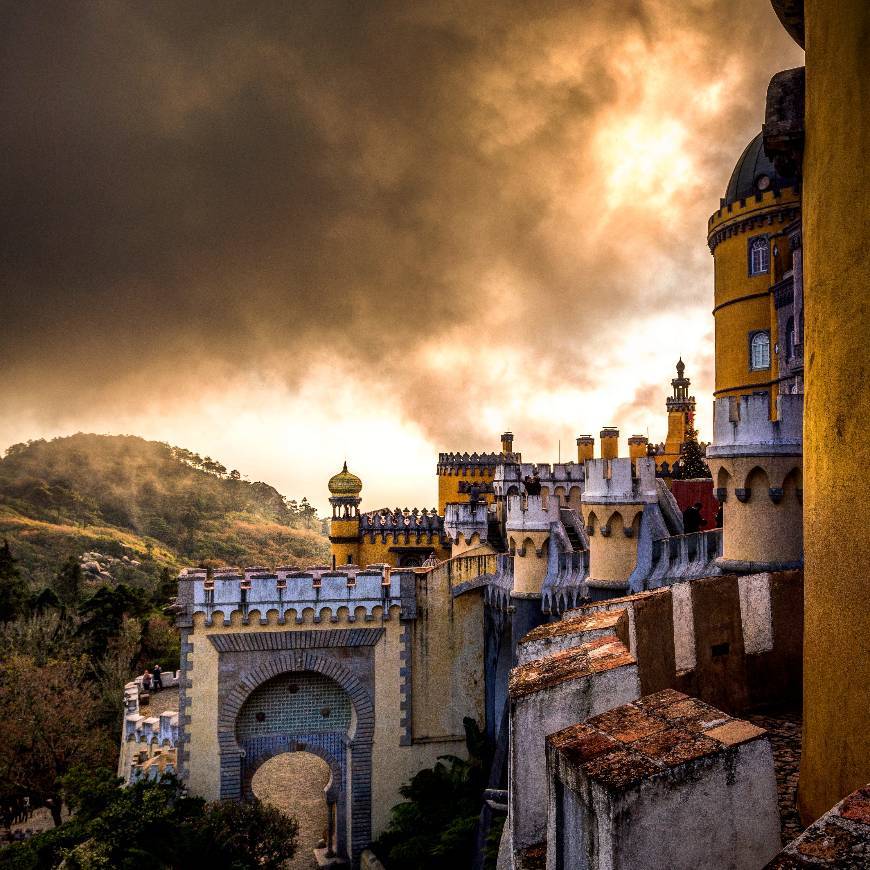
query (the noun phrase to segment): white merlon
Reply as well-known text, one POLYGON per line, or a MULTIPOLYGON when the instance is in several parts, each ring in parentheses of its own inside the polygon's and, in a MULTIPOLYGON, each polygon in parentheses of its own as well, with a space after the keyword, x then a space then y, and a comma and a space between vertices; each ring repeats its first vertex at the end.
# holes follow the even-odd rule
POLYGON ((573 462, 557 463, 552 465, 543 463, 501 464, 496 468, 493 480, 493 487, 497 495, 506 495, 513 485, 521 492, 524 480, 537 474, 543 487, 549 488, 551 492, 557 486, 564 487, 567 495, 572 487, 578 487, 582 490, 584 478, 584 470, 583 465, 573 462))
POLYGON ((586 464, 586 480, 582 500, 584 504, 613 504, 628 503, 637 504, 656 503, 658 499, 656 483, 654 459, 647 457, 634 460, 627 458, 590 460, 586 464))
POLYGON ((475 532, 483 542, 487 539, 489 515, 487 506, 483 501, 473 504, 466 502, 461 503, 447 503, 445 510, 444 529, 453 541, 457 542, 461 533, 466 541, 470 541, 475 532))
POLYGON ((549 531, 551 524, 560 521, 560 509, 556 499, 548 499, 546 508, 541 495, 522 496, 518 495, 512 495, 507 498, 507 516, 506 527, 507 531, 549 531))
POLYGON ((771 421, 769 395, 765 393, 758 395, 719 398, 714 401, 714 439, 707 449, 708 458, 748 455, 793 455, 802 453, 802 423, 803 395, 782 394, 776 397, 777 419, 771 421))
POLYGON ((697 664, 691 584, 688 581, 671 585, 673 629, 675 660, 676 672, 695 669, 697 664))
POLYGON ((288 612, 295 611, 297 623, 302 621, 304 609, 312 609, 316 620, 326 611, 335 619, 340 608, 348 608, 348 621, 354 621, 356 608, 363 608, 367 619, 372 617, 374 608, 380 607, 387 611, 390 606, 400 604, 400 579, 404 571, 391 571, 384 567, 361 569, 352 566, 342 571, 314 568, 302 571, 280 568, 273 572, 258 568, 245 570, 243 574, 235 570, 215 571, 211 577, 204 571, 187 571, 178 578, 182 584, 186 581, 192 583, 192 613, 204 612, 208 623, 218 610, 228 619, 233 611, 240 611, 246 619, 249 612, 258 611, 262 622, 270 610, 277 611, 279 621, 284 621, 288 612))
POLYGON ((772 650, 774 645, 771 604, 770 574, 765 573, 753 575, 741 576, 738 580, 740 608, 743 633, 744 647, 746 654, 756 654, 772 650))

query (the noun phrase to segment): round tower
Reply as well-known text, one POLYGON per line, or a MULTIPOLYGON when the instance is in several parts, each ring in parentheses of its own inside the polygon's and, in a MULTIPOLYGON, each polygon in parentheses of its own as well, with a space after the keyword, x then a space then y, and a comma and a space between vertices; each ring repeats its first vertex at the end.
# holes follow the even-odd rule
POLYGON ((774 396, 778 391, 780 337, 777 314, 776 288, 792 269, 792 254, 787 228, 800 214, 800 194, 797 180, 779 175, 764 149, 763 138, 760 132, 749 144, 737 162, 719 208, 710 218, 708 224, 708 244, 714 258, 715 380, 714 397, 738 396, 765 390, 774 396))
MULTIPOLYGON (((513 591, 515 596, 530 597, 540 597, 542 586, 547 573, 551 523, 557 519, 559 507, 555 507, 555 516, 544 508, 542 495, 509 495, 507 499, 506 533, 509 550, 514 557, 514 576, 513 591)), ((550 507, 555 505, 556 500, 552 499, 550 507)))
POLYGON ((765 393, 759 395, 717 399, 714 403, 714 443, 707 448, 707 455, 717 498, 723 505, 723 553, 717 563, 727 572, 752 573, 797 567, 802 564, 803 545, 802 536, 802 395, 778 395, 776 420, 771 420, 769 395, 765 393))
POLYGON ((348 470, 346 461, 341 471, 332 477, 328 483, 332 513, 329 536, 333 567, 340 567, 347 564, 358 564, 359 554, 360 521, 359 506, 361 502, 360 494, 362 489, 362 480, 348 470))
POLYGON ((582 513, 589 541, 589 578, 587 582, 592 598, 607 598, 627 594, 628 581, 637 564, 637 542, 641 521, 646 505, 658 503, 654 459, 647 457, 634 459, 594 460, 586 464, 586 479, 582 502, 582 513))

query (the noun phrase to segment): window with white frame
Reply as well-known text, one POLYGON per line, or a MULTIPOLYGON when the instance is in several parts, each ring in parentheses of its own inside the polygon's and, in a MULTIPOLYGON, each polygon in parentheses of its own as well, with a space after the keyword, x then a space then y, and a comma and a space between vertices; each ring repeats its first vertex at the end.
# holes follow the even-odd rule
POLYGON ((768 369, 770 366, 770 338, 768 332, 757 332, 751 336, 750 345, 750 368, 753 370, 768 369))
POLYGON ((769 272, 769 243, 767 237, 762 236, 751 239, 749 245, 749 269, 750 275, 757 275, 769 272))

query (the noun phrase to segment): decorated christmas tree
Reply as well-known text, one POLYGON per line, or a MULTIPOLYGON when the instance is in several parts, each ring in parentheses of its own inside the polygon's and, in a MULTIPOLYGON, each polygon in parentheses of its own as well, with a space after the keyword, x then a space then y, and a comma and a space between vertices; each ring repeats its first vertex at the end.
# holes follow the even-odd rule
POLYGON ((680 448, 679 471, 679 479, 711 478, 711 474, 704 457, 704 452, 698 441, 698 433, 694 426, 693 414, 687 414, 686 437, 680 448))

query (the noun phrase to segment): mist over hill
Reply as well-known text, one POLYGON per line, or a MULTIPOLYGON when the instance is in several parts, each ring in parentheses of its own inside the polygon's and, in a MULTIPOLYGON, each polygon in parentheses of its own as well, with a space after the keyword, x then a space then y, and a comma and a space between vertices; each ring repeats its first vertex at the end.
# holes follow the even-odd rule
POLYGON ((297 563, 302 566, 326 561, 329 549, 320 520, 305 498, 290 501, 268 483, 245 481, 238 470, 227 470, 220 462, 178 447, 133 436, 79 435, 12 445, 0 461, 0 541, 7 537, 24 573, 35 587, 45 584, 71 554, 89 565, 92 576, 147 586, 166 566, 172 570, 209 560, 236 565, 297 563))

